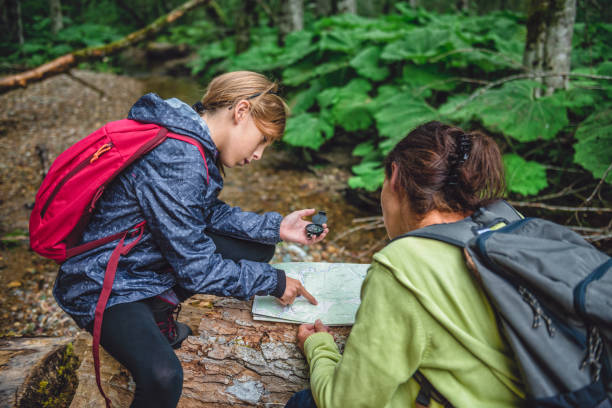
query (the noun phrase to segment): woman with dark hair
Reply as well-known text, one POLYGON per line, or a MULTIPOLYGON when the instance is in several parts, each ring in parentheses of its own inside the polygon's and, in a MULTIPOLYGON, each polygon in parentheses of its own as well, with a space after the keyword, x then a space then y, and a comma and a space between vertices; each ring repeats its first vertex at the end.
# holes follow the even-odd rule
POLYGON ((498 330, 494 313, 482 289, 469 272, 461 249, 440 241, 415 237, 400 237, 405 233, 431 225, 455 222, 469 216, 479 208, 500 199, 505 189, 503 167, 499 149, 491 138, 479 132, 469 132, 437 122, 429 122, 417 128, 395 146, 385 159, 385 178, 381 195, 384 224, 391 242, 375 255, 362 288, 362 302, 342 356, 327 328, 320 322, 299 326, 298 343, 310 363, 311 388, 294 395, 286 407, 325 407, 403 407, 428 405, 421 385, 429 383, 446 399, 443 404, 459 407, 515 407, 524 396, 523 387, 511 350, 498 330))

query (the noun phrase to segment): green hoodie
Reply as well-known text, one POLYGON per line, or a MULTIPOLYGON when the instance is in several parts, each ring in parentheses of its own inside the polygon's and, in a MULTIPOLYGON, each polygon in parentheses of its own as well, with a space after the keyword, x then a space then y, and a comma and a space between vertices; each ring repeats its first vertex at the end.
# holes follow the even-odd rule
MULTIPOLYGON (((315 333, 305 341, 305 353, 310 365, 311 388, 319 408, 336 407, 350 408, 363 407, 402 407, 414 406, 419 387, 412 377, 417 368, 455 407, 510 407, 519 405, 524 395, 516 364, 509 346, 500 336, 493 311, 483 291, 468 271, 461 250, 449 244, 422 238, 409 237, 394 241, 375 255, 362 287, 360 308, 342 356, 332 338, 328 333, 315 333)), ((432 407, 439 406, 432 400, 432 407)))

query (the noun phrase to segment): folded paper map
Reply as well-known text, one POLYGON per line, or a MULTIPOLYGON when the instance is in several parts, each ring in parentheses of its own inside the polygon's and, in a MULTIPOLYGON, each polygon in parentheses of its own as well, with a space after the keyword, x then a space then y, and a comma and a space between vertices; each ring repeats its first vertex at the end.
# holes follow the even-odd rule
POLYGON ((290 262, 275 264, 274 267, 284 270, 287 276, 300 280, 308 292, 312 294, 318 301, 318 305, 312 305, 303 297, 298 297, 292 305, 282 306, 274 296, 256 296, 254 301, 252 310, 254 320, 261 320, 290 323, 313 323, 317 319, 321 319, 325 325, 352 325, 355 320, 355 315, 360 302, 360 291, 362 283, 366 275, 369 264, 335 263, 290 262))

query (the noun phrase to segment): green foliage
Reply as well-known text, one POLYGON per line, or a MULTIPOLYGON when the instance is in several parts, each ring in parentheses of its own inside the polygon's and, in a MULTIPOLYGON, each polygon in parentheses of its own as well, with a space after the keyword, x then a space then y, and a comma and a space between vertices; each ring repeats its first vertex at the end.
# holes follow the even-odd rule
POLYGON ((542 85, 537 82, 528 80, 507 82, 500 88, 485 93, 473 102, 467 105, 461 115, 471 115, 479 118, 489 129, 502 132, 521 142, 526 142, 540 139, 547 140, 554 138, 559 131, 568 124, 568 120, 565 108, 560 101, 559 95, 553 95, 548 97, 534 98, 534 89, 542 85))
MULTIPOLYGON (((303 30, 286 36, 284 47, 278 44, 276 30, 262 26, 253 33, 254 45, 241 55, 234 55, 230 44, 212 43, 201 48, 201 60, 193 65, 194 72, 218 73, 215 69, 252 69, 266 72, 281 79, 294 114, 289 120, 284 141, 293 146, 317 150, 341 131, 355 139, 354 156, 361 158, 361 164, 352 167, 355 176, 348 181, 351 187, 374 191, 380 186, 384 178, 381 162, 385 154, 412 129, 425 122, 440 119, 468 127, 481 126, 493 133, 502 133, 515 151, 523 151, 522 146, 552 140, 562 133, 575 128, 575 124, 590 115, 589 120, 578 127, 575 161, 596 175, 603 172, 611 160, 609 150, 598 144, 609 140, 604 132, 596 132, 600 139, 586 137, 594 127, 603 126, 604 114, 593 114, 593 107, 609 101, 612 96, 612 84, 585 78, 573 79, 569 87, 550 96, 535 98, 535 90, 543 86, 539 82, 528 80, 507 81, 469 98, 472 94, 486 84, 522 71, 521 63, 526 33, 523 16, 505 12, 496 12, 483 16, 438 14, 400 4, 396 5, 399 13, 372 18, 344 15, 322 18, 303 30), (587 164, 586 155, 598 152, 597 160, 587 164)), ((527 161, 514 154, 505 156, 509 191, 524 195, 535 194, 548 186, 546 169, 536 161, 527 161)), ((608 46, 600 46, 586 65, 575 64, 575 73, 611 75, 612 63, 602 58, 608 46)), ((608 38, 610 32, 607 24, 596 24, 591 28, 577 24, 577 32, 590 34, 589 51, 593 51, 593 37, 608 38)), ((562 162, 566 156, 562 154, 537 156, 562 162)), ((586 58, 578 52, 580 62, 586 58)), ((574 40, 581 46, 585 41, 574 40)))
POLYGON ((517 193, 524 195, 532 195, 537 193, 548 186, 548 184, 545 167, 540 163, 533 161, 527 161, 515 154, 507 154, 503 156, 506 175, 507 186, 508 190, 517 193))
MULTIPOLYGON (((599 178, 603 177, 604 173, 612 163, 612 104, 602 107, 590 115, 585 121, 581 123, 576 132, 575 136, 578 141, 574 146, 575 151, 574 162, 582 166, 592 172, 595 177, 599 178)), ((612 184, 612 171, 606 176, 606 182, 612 184)))
MULTIPOLYGON (((413 8, 398 1, 395 13, 368 18, 346 14, 317 19, 307 12, 305 29, 288 35, 280 45, 278 30, 260 13, 260 25, 251 29, 251 47, 236 55, 235 38, 206 18, 193 19, 189 24, 175 25, 159 37, 165 41, 191 44, 199 56, 190 63, 191 72, 205 81, 222 72, 244 69, 261 71, 281 81, 293 114, 288 121, 284 141, 291 146, 315 150, 321 149, 338 134, 355 142, 353 154, 361 163, 353 167, 354 177, 349 180, 350 187, 376 190, 384 179, 381 162, 385 154, 415 127, 430 120, 442 120, 469 128, 482 128, 505 142, 503 146, 521 154, 505 155, 509 191, 524 195, 535 194, 549 185, 542 163, 565 167, 573 160, 597 177, 601 176, 611 161, 609 115, 612 97, 612 82, 573 76, 567 90, 559 90, 550 96, 535 98, 535 90, 543 85, 530 80, 499 81, 522 72, 522 58, 526 35, 525 16, 509 12, 495 12, 484 15, 444 14, 413 8), (538 153, 538 146, 544 142, 551 143, 561 136, 567 141, 576 130, 574 158, 559 150, 538 153), (498 80, 500 86, 483 87, 498 80)), ((134 29, 129 24, 119 29, 104 23, 105 19, 125 19, 126 12, 111 0, 104 0, 83 6, 90 19, 80 20, 67 18, 67 27, 55 38, 50 38, 48 17, 38 17, 27 20, 28 31, 38 33, 19 50, 9 47, 9 60, 26 60, 35 65, 74 48, 107 42, 134 29), (100 21, 92 17, 100 7, 109 9, 100 21)), ((612 23, 576 23, 573 39, 572 68, 574 73, 612 76, 612 23)), ((229 2, 222 7, 229 16, 240 7, 239 2, 229 2)), ((146 7, 148 17, 158 12, 150 5, 146 7)), ((136 0, 135 8, 145 0, 136 0)))

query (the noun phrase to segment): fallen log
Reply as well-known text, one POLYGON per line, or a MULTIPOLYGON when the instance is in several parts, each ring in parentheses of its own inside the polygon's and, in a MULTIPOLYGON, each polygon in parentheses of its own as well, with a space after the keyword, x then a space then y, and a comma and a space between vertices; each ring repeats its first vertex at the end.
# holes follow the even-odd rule
POLYGON ((52 406, 64 406, 69 402, 76 386, 75 382, 74 371, 79 364, 72 350, 71 339, 67 337, 53 338, 46 337, 44 338, 27 338, 5 339, 0 340, 0 407, 38 407, 53 402, 52 406))
POLYGON ((0 94, 19 87, 25 87, 31 83, 39 81, 52 76, 66 72, 80 63, 85 61, 89 61, 99 59, 103 57, 115 54, 135 44, 152 37, 164 28, 175 21, 189 11, 199 6, 210 3, 211 0, 190 0, 170 12, 166 15, 159 18, 147 26, 130 34, 123 38, 105 45, 94 47, 90 47, 72 52, 31 70, 18 74, 0 78, 0 94))
MULTIPOLYGON (((307 388, 309 375, 307 363, 296 345, 297 325, 267 322, 253 321, 251 313, 251 303, 227 298, 199 295, 189 300, 184 306, 179 319, 192 327, 194 334, 187 339, 176 353, 183 367, 184 381, 182 396, 178 408, 282 407, 294 392, 307 388)), ((86 408, 103 406, 104 402, 96 387, 91 354, 91 336, 84 334, 75 341, 75 349, 82 357, 82 364, 78 371, 79 385, 70 408, 86 408)), ((121 366, 106 353, 101 353, 102 380, 105 391, 116 407, 129 406, 134 390, 134 384, 127 370, 121 366)), ((350 329, 349 327, 333 328, 337 342, 342 349, 350 329)))

